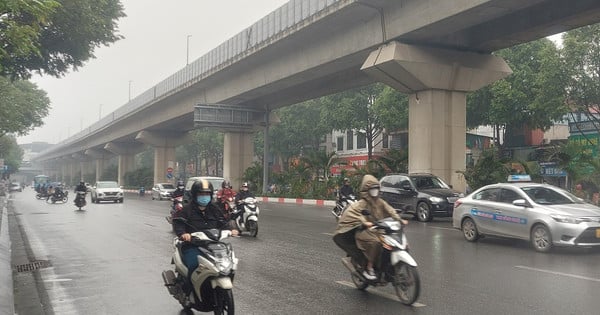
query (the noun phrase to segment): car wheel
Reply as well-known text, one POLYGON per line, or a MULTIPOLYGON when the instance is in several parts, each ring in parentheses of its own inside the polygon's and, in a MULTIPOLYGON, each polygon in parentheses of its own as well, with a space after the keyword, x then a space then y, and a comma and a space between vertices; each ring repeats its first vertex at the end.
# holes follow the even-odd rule
POLYGON ((151 199, 154 200, 155 200, 154 195, 152 195, 151 199))
POLYGON ((430 205, 426 202, 419 202, 417 206, 416 213, 417 220, 421 222, 428 222, 432 221, 433 218, 431 214, 431 210, 430 205))
POLYGON ((125 199, 121 199, 120 198, 119 203, 123 203, 123 200, 125 199))
POLYGON ((464 219, 461 225, 461 229, 463 233, 464 238, 468 241, 470 242, 474 242, 478 240, 480 236, 474 221, 470 218, 465 218, 467 219, 464 219))
POLYGON ((542 224, 538 224, 533 227, 531 231, 531 243, 535 250, 539 252, 549 252, 552 248, 553 244, 552 242, 552 238, 551 234, 549 230, 546 226, 542 224))

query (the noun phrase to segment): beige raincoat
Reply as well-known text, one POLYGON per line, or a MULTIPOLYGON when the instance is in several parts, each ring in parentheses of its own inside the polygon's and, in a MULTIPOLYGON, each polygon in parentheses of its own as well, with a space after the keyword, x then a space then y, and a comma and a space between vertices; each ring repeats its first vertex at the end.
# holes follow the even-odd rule
MULTIPOLYGON (((371 197, 368 192, 369 188, 374 186, 379 187, 379 183, 375 177, 371 175, 365 175, 362 180, 360 188, 360 200, 350 205, 342 215, 339 221, 335 234, 345 233, 368 222, 374 222, 388 217, 392 217, 400 222, 400 216, 396 213, 395 209, 379 197, 371 197), (370 216, 365 216, 360 212, 365 209, 370 211, 370 216)), ((367 230, 358 230, 355 235, 356 243, 357 247, 361 250, 369 261, 376 263, 380 254, 381 248, 377 234, 379 232, 367 230)))

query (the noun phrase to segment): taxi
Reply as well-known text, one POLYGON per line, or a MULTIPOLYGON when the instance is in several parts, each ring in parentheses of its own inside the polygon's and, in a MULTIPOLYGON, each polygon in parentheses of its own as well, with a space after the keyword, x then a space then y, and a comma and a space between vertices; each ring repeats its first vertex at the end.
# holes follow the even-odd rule
POLYGON ((515 238, 529 241, 535 250, 541 252, 548 252, 555 246, 568 246, 587 247, 600 246, 600 208, 588 203, 563 189, 547 184, 533 183, 528 175, 510 175, 508 183, 501 183, 489 185, 480 188, 469 195, 456 201, 454 206, 453 219, 453 227, 461 230, 465 239, 470 242, 474 242, 484 235, 515 238))

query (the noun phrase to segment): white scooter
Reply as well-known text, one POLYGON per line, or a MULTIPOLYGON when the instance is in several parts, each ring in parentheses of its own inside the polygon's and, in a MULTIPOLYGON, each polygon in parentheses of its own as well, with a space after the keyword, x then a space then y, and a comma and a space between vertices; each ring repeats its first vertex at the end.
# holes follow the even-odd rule
POLYGON ((260 211, 257 205, 257 200, 253 197, 247 197, 241 201, 240 206, 243 207, 243 214, 241 210, 237 210, 232 213, 232 219, 235 223, 234 227, 240 231, 240 234, 245 231, 249 233, 252 237, 256 237, 258 232, 258 216, 260 211))
MULTIPOLYGON (((395 289, 397 296, 402 304, 411 305, 418 299, 420 292, 420 278, 417 269, 417 264, 413 257, 409 254, 409 248, 407 239, 402 224, 392 218, 386 218, 376 222, 371 229, 384 231, 378 238, 382 247, 380 258, 380 266, 375 268, 377 280, 368 280, 362 275, 363 267, 366 263, 364 254, 357 248, 355 240, 355 229, 347 233, 336 234, 333 241, 340 247, 345 250, 349 256, 342 258, 342 263, 351 273, 351 277, 356 287, 360 290, 365 290, 369 285, 376 286, 381 286, 391 283, 395 289)), ((368 210, 363 210, 363 215, 369 215, 368 210)))
MULTIPOLYGON (((234 314, 233 280, 238 262, 231 245, 221 241, 231 235, 231 231, 227 230, 210 229, 199 232, 192 233, 191 244, 198 247, 204 256, 197 256, 199 264, 198 268, 192 271, 192 276, 188 277, 188 269, 183 262, 181 249, 184 242, 175 237, 174 244, 174 251, 172 262, 175 266, 175 270, 166 270, 162 272, 163 281, 169 292, 182 306, 185 312, 190 313, 192 308, 201 312, 213 312, 217 315, 224 314, 234 314)), ((182 218, 175 218, 175 220, 182 220, 182 218)))

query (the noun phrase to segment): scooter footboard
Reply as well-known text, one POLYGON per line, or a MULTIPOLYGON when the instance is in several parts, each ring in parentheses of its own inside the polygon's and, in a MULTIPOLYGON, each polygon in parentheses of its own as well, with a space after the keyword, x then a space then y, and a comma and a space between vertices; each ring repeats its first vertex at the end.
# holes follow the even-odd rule
POLYGON ((233 285, 230 277, 219 277, 211 280, 211 285, 213 289, 217 287, 220 287, 224 289, 232 289, 233 287, 233 285))

